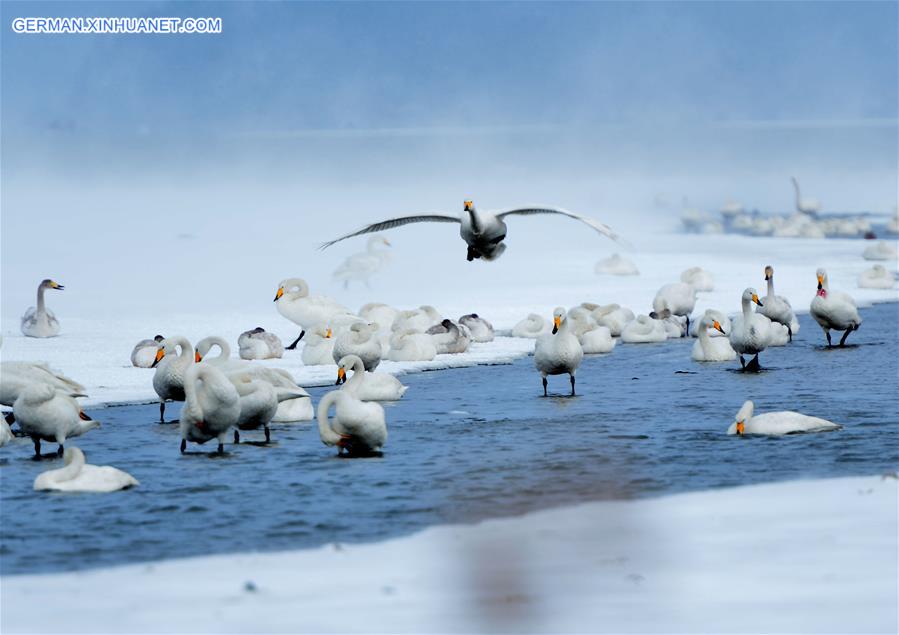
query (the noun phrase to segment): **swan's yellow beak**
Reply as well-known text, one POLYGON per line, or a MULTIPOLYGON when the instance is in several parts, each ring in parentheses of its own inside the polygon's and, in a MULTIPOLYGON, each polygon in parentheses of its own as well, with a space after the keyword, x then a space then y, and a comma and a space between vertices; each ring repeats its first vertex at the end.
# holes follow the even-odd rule
POLYGON ((155 358, 155 359, 151 367, 155 367, 163 358, 165 356, 165 352, 164 348, 158 348, 155 358))
POLYGON ((822 275, 818 275, 817 278, 818 285, 818 289, 824 288, 823 287, 823 277, 822 275))
POLYGON ((384 240, 383 238, 383 243, 387 246, 389 247, 392 246, 390 242, 390 241, 385 238, 384 240))
POLYGON ((560 327, 561 321, 561 317, 559 316, 554 316, 553 321, 553 328, 552 332, 553 334, 557 333, 560 327))
POLYGON ((63 285, 61 285, 55 281, 51 281, 50 284, 51 288, 58 290, 62 290, 64 289, 63 285))
POLYGON ((333 329, 329 328, 326 330, 325 337, 327 338, 331 338, 332 336, 332 330, 333 329))
POLYGON ((725 333, 719 322, 716 319, 713 323, 713 328, 714 328, 720 332, 720 333, 725 334, 725 333))
POLYGON ((752 301, 758 305, 759 306, 763 306, 763 305, 759 299, 758 295, 757 294, 753 294, 752 297, 752 301))
POLYGON ((196 363, 200 363, 202 361, 202 357, 200 353, 197 350, 195 353, 195 361, 196 363))
POLYGON ((284 293, 284 289, 283 287, 279 287, 276 293, 275 297, 273 301, 276 301, 282 297, 284 293))
POLYGON ((467 200, 465 201, 464 202, 464 211, 468 212, 472 210, 474 206, 473 205, 473 201, 471 200, 467 200))
POLYGON ((743 435, 744 433, 744 421, 738 421, 736 424, 736 431, 737 435, 743 435))
POLYGON ((338 368, 337 379, 337 385, 339 385, 344 382, 346 381, 346 373, 345 369, 341 367, 342 368, 338 368))

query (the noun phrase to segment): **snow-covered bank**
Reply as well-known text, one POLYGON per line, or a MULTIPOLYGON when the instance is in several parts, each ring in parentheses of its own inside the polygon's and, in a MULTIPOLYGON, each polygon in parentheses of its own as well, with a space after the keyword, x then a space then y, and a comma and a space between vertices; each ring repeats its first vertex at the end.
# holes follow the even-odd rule
POLYGON ((436 527, 408 537, 377 544, 332 546, 310 551, 206 557, 65 574, 2 577, 2 632, 449 632, 522 631, 533 632, 897 632, 897 479, 877 476, 761 485, 626 502, 598 502, 465 526, 436 527))
MULTIPOLYGON (((593 263, 619 247, 605 240, 595 250, 569 249, 558 243, 528 245, 526 240, 496 263, 462 263, 456 273, 441 278, 439 285, 422 286, 404 278, 405 271, 424 268, 420 261, 405 262, 406 254, 397 249, 396 262, 378 291, 342 290, 310 278, 312 291, 330 293, 354 309, 369 301, 383 301, 405 309, 430 303, 451 319, 475 311, 492 321, 498 329, 508 329, 531 311, 550 317, 554 306, 572 306, 584 301, 621 304, 639 313, 649 312, 654 294, 664 284, 679 280, 680 272, 695 265, 707 269, 715 279, 715 291, 699 294, 694 317, 711 307, 728 312, 739 311, 741 291, 750 285, 765 294, 764 265, 775 266, 777 292, 791 300, 796 311, 805 312, 816 291, 815 269, 827 267, 832 288, 851 293, 861 305, 898 299, 896 289, 858 289, 857 275, 871 265, 861 257, 866 241, 757 238, 727 235, 644 234, 627 235, 634 248, 625 254, 636 262, 642 274, 634 277, 594 276, 593 263)), ((252 298, 235 298, 239 310, 197 313, 162 304, 153 314, 124 309, 87 316, 67 315, 63 293, 49 299, 63 325, 60 337, 45 340, 22 337, 15 308, 4 304, 2 359, 45 361, 87 386, 90 398, 84 401, 87 406, 156 400, 151 383, 152 371, 130 367, 129 356, 134 343, 157 334, 183 334, 194 342, 210 334, 223 335, 235 349, 238 333, 258 325, 278 334, 285 343, 293 340, 300 330, 278 314, 271 302, 278 280, 260 280, 252 298)), ((474 345, 467 355, 441 355, 431 363, 382 363, 381 370, 394 373, 485 363, 502 363, 533 351, 532 340, 498 338, 494 343, 474 345)), ((301 385, 333 383, 335 367, 303 367, 299 351, 286 351, 283 359, 261 362, 290 370, 301 385)), ((64 293, 91 293, 72 284, 64 293)), ((823 338, 819 330, 799 337, 823 338)), ((302 267, 282 275, 303 275, 302 267)))

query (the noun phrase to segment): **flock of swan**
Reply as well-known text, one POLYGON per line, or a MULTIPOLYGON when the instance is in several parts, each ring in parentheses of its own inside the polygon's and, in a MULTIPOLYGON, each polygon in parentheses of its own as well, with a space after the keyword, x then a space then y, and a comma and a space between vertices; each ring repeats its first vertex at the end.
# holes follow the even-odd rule
MULTIPOLYGON (((387 441, 387 420, 381 402, 401 400, 407 388, 392 374, 376 371, 382 361, 431 361, 438 355, 464 354, 473 344, 493 341, 496 334, 491 323, 474 312, 451 320, 429 305, 406 310, 371 302, 355 312, 328 296, 313 294, 304 278, 289 278, 280 282, 273 297, 276 310, 301 330, 295 340, 285 347, 277 336, 258 326, 238 336, 238 357, 232 357, 230 343, 214 334, 193 344, 183 335, 157 336, 137 342, 130 356, 133 367, 153 369, 152 384, 160 403, 160 423, 164 423, 167 402, 184 402, 178 421, 182 454, 190 444, 215 443, 220 454, 226 442, 241 443, 241 435, 262 434, 265 443, 271 442, 270 422, 317 421, 321 442, 351 456, 379 453, 387 441), (309 393, 295 382, 289 371, 259 364, 253 360, 281 358, 303 341, 300 357, 305 365, 336 365, 336 387, 314 407, 309 393)), ((759 354, 772 346, 788 346, 800 328, 790 302, 775 292, 773 266, 763 270, 768 293, 762 297, 750 286, 741 293, 741 311, 732 318, 713 308, 691 322, 698 294, 715 289, 712 274, 698 266, 685 270, 678 281, 661 286, 653 299, 651 312, 639 315, 617 304, 600 305, 586 302, 572 308, 556 307, 549 321, 532 312, 511 329, 511 337, 534 339, 534 365, 542 380, 543 396, 549 396, 549 377, 568 375, 571 396, 576 395, 576 375, 585 355, 612 353, 618 342, 633 344, 660 342, 676 337, 697 336, 690 356, 697 362, 724 362, 739 359, 743 371, 759 371, 759 354)), ((38 362, 3 362, 0 377, 0 403, 13 409, 0 424, 0 446, 14 437, 8 424, 17 423, 20 435, 32 439, 36 459, 41 457, 41 441, 58 444, 57 456, 65 456, 65 467, 42 474, 35 480, 35 489, 106 491, 137 485, 133 478, 112 468, 88 466, 81 451, 65 442, 101 426, 84 412, 77 399, 86 396, 84 386, 38 362)), ((516 214, 552 213, 570 216, 613 238, 616 234, 598 222, 554 208, 522 208, 482 215, 466 200, 462 217, 426 216, 403 217, 377 223, 336 240, 420 221, 459 222, 469 258, 496 259, 504 250, 505 217, 516 214)), ((832 345, 831 331, 842 332, 839 346, 863 323, 852 296, 830 288, 826 270, 816 270, 817 290, 808 310, 824 332, 828 346, 832 345)), ((838 424, 792 412, 770 413, 754 417, 752 401, 745 403, 729 432, 736 434, 782 434, 839 428, 838 424)), ((44 304, 45 289, 63 290, 63 285, 44 279, 38 289, 38 304, 21 319, 24 335, 48 338, 59 333, 59 322, 44 304)))

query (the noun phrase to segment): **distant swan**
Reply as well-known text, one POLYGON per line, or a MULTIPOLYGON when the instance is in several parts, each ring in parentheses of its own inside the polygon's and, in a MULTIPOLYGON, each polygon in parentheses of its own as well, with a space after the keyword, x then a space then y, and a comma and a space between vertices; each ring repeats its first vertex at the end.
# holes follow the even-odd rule
POLYGON ((45 306, 44 293, 46 289, 63 290, 64 286, 50 279, 44 279, 39 285, 37 291, 37 306, 29 308, 22 317, 20 326, 23 334, 29 337, 42 338, 53 337, 59 334, 60 327, 59 322, 53 313, 45 306))
POLYGON ((797 211, 803 214, 814 215, 820 210, 821 206, 817 200, 813 199, 803 199, 801 195, 799 183, 796 177, 791 177, 795 192, 795 206, 797 211))
POLYGON ((897 257, 897 250, 895 245, 895 241, 891 242, 883 241, 878 241, 865 248, 862 255, 865 260, 880 261, 896 261, 897 257))
POLYGON ((572 331, 572 326, 567 318, 567 314, 564 308, 559 307, 554 310, 552 332, 537 339, 535 345, 534 361, 536 368, 541 374, 544 391, 544 396, 548 396, 548 386, 547 375, 570 374, 571 396, 575 396, 575 378, 577 370, 583 358, 584 353, 580 343, 572 331))
POLYGON ((858 286, 861 288, 886 289, 891 289, 895 287, 896 281, 894 274, 886 269, 883 265, 875 264, 871 268, 864 271, 858 276, 858 286))
MULTIPOLYGON (((355 395, 351 378, 346 387, 326 394, 319 402, 317 414, 320 437, 325 445, 338 447, 339 454, 346 451, 351 455, 364 455, 380 451, 387 440, 387 429, 384 410, 378 403, 364 402, 355 395), (329 421, 328 415, 331 405, 335 406, 335 417, 329 421)), ((337 371, 346 372, 346 362, 342 359, 337 371)))
POLYGON ((244 332, 238 337, 239 357, 245 360, 265 359, 282 358, 284 347, 279 337, 273 333, 267 332, 263 327, 258 327, 244 332))
POLYGON ((697 291, 702 292, 709 292, 714 290, 714 281, 711 273, 699 267, 691 267, 681 273, 680 278, 682 282, 689 284, 697 291))
POLYGON ((656 320, 645 315, 638 315, 635 319, 626 325, 622 331, 620 337, 621 341, 625 343, 657 343, 664 342, 669 338, 664 325, 661 320, 656 320))
POLYGON ((765 279, 767 282, 767 294, 762 305, 757 312, 767 317, 774 323, 781 324, 787 329, 788 335, 788 341, 792 341, 793 334, 799 330, 799 325, 789 302, 786 298, 775 294, 773 277, 774 273, 773 267, 769 266, 764 267, 765 279))
POLYGON ((494 329, 492 324, 487 320, 477 315, 477 313, 465 314, 459 318, 459 323, 469 329, 472 342, 484 343, 493 341, 494 337, 494 329))
POLYGON ((460 235, 467 245, 467 260, 482 259, 489 261, 497 259, 506 249, 505 241, 507 230, 505 219, 513 215, 524 215, 547 214, 565 216, 586 224, 601 234, 614 240, 618 239, 617 235, 607 226, 593 219, 570 212, 560 208, 541 206, 533 206, 508 209, 492 213, 478 211, 471 200, 465 200, 461 217, 442 214, 422 214, 395 218, 369 225, 357 231, 322 244, 320 249, 324 249, 340 241, 356 236, 390 229, 411 223, 426 222, 456 223, 460 224, 460 235))
POLYGON ((595 265, 594 271, 596 275, 609 275, 624 276, 639 275, 639 270, 633 262, 616 253, 605 259, 598 261, 595 265))
POLYGON ((157 335, 152 339, 145 339, 138 342, 133 349, 130 358, 131 362, 134 367, 145 368, 152 368, 160 345, 164 338, 162 335, 157 335))
POLYGON ((752 400, 747 400, 735 416, 736 421, 730 425, 727 431, 727 435, 750 435, 748 434, 779 436, 790 434, 806 432, 831 431, 841 429, 840 425, 827 420, 790 411, 771 412, 753 416, 754 406, 752 400))
POLYGON ((845 331, 838 346, 844 346, 849 333, 858 329, 862 321, 855 302, 853 298, 844 292, 829 290, 827 271, 820 267, 816 273, 818 284, 818 290, 810 305, 810 311, 811 315, 824 331, 829 346, 832 345, 830 329, 845 331))
POLYGON ((236 425, 240 416, 240 396, 234 386, 217 367, 204 364, 193 364, 187 370, 184 377, 185 404, 182 410, 180 421, 180 428, 182 439, 180 449, 183 454, 186 450, 188 441, 202 444, 213 439, 218 439, 217 453, 221 454, 224 450, 224 442, 230 428, 236 425))
POLYGON ((333 272, 333 278, 342 281, 344 289, 348 288, 349 282, 354 280, 362 282, 369 288, 371 277, 379 272, 390 261, 390 253, 386 250, 378 248, 382 246, 391 247, 390 243, 384 236, 374 235, 368 239, 366 251, 353 254, 347 257, 333 272))
POLYGON ((693 346, 691 357, 694 361, 707 362, 713 362, 730 361, 736 359, 736 354, 726 337, 717 337, 713 338, 709 336, 708 329, 712 328, 724 335, 727 335, 720 322, 716 317, 717 312, 708 309, 699 322, 698 337, 693 346))
POLYGON ((65 441, 69 438, 79 436, 101 425, 84 413, 77 401, 72 397, 57 390, 49 384, 31 384, 24 389, 16 400, 12 410, 21 430, 32 439, 36 457, 40 458, 41 440, 55 442, 59 445, 57 454, 62 457, 65 441))
POLYGON ((512 337, 535 339, 543 335, 548 334, 551 328, 546 320, 541 316, 535 313, 530 313, 527 317, 515 324, 512 330, 512 337))
POLYGON ((274 300, 278 312, 283 316, 301 327, 301 334, 286 349, 291 350, 295 349, 299 341, 304 336, 305 331, 319 324, 330 322, 336 314, 349 314, 349 310, 328 296, 310 295, 308 284, 302 278, 289 278, 280 282, 274 300))
POLYGON ((407 389, 396 377, 387 373, 381 373, 366 371, 361 359, 355 355, 347 355, 338 361, 338 370, 337 385, 344 383, 344 388, 352 391, 354 395, 363 401, 394 401, 400 399, 407 389), (353 377, 347 382, 346 369, 353 369, 353 377))
POLYGON ((64 450, 64 467, 44 472, 36 477, 33 487, 35 491, 52 491, 106 493, 125 489, 139 485, 138 481, 128 473, 110 466, 97 466, 86 464, 83 452, 78 447, 69 447, 64 450))
POLYGON ((742 314, 733 320, 729 340, 732 347, 739 356, 742 368, 752 370, 759 370, 758 354, 769 346, 771 335, 771 321, 766 317, 752 311, 752 304, 763 305, 754 289, 748 287, 743 293, 741 298, 742 314), (743 354, 755 356, 748 364, 744 361, 743 354))

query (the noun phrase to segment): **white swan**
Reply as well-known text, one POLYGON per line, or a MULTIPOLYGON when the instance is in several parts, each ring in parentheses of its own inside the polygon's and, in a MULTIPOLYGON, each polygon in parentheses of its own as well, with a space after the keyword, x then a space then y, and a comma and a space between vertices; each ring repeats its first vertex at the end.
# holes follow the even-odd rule
POLYGON ((52 491, 106 493, 125 489, 139 485, 139 481, 126 472, 110 466, 97 466, 86 464, 83 452, 78 447, 69 447, 64 450, 64 468, 46 471, 37 476, 34 481, 33 489, 37 491, 52 491))
POLYGON ((284 347, 279 337, 273 333, 267 332, 263 327, 258 327, 244 332, 238 337, 239 357, 245 360, 263 359, 282 358, 284 347))
POLYGON ((535 313, 531 313, 526 317, 515 324, 512 330, 512 337, 535 339, 550 332, 551 328, 546 320, 541 316, 535 313))
POLYGON ((821 209, 821 205, 816 199, 802 199, 800 189, 799 183, 796 177, 791 177, 795 192, 795 207, 798 212, 814 216, 821 209))
POLYGON ((303 364, 307 366, 322 365, 329 365, 334 364, 333 355, 333 351, 335 342, 332 329, 323 325, 317 325, 307 332, 305 344, 302 351, 301 358, 303 364))
POLYGON ((711 273, 697 266, 689 268, 681 273, 680 277, 681 281, 690 285, 698 292, 709 292, 714 290, 714 280, 711 273))
POLYGON ((187 441, 202 444, 212 439, 218 439, 218 453, 222 453, 224 449, 223 445, 229 429, 237 424, 241 413, 240 397, 235 387, 221 371, 214 366, 206 364, 195 364, 188 368, 184 377, 185 404, 180 417, 180 428, 182 439, 180 449, 182 453, 186 451, 187 441))
POLYGON ((752 400, 747 400, 740 409, 735 418, 735 422, 731 424, 727 431, 727 435, 748 435, 748 434, 777 436, 805 432, 831 431, 841 429, 840 425, 824 419, 790 411, 771 412, 753 416, 754 406, 752 400))
POLYGON ((469 349, 471 341, 471 337, 467 328, 448 319, 444 319, 441 323, 434 325, 425 332, 432 337, 438 354, 453 354, 464 353, 469 349))
POLYGON ((330 323, 335 316, 339 314, 351 315, 348 309, 332 298, 320 295, 310 295, 308 284, 302 278, 291 278, 280 281, 274 300, 278 312, 283 316, 301 327, 301 333, 294 342, 287 347, 288 350, 293 350, 306 331, 319 324, 330 323))
POLYGON ((619 337, 622 331, 626 325, 635 319, 635 314, 629 309, 616 304, 602 305, 596 305, 589 303, 582 303, 582 306, 591 311, 591 315, 598 325, 607 327, 613 337, 619 337))
POLYGON ((94 428, 99 427, 100 423, 92 419, 84 413, 77 401, 72 397, 59 391, 49 384, 30 384, 22 390, 13 407, 14 416, 21 430, 33 440, 36 457, 40 457, 41 440, 55 442, 59 445, 57 453, 62 456, 66 439, 79 436, 94 428))
POLYGON ((615 342, 608 327, 598 325, 594 319, 590 310, 582 305, 571 309, 567 314, 567 320, 571 325, 571 331, 578 339, 584 354, 599 354, 612 352, 615 342))
POLYGON ((369 303, 364 305, 360 308, 359 315, 362 319, 370 323, 376 323, 381 330, 389 330, 394 321, 399 313, 399 310, 384 303, 369 303))
POLYGON ((818 290, 810 305, 810 314, 823 329, 829 346, 832 345, 830 329, 845 331, 838 345, 843 346, 850 332, 857 330, 862 322, 854 299, 848 294, 838 291, 830 291, 827 273, 823 268, 819 268, 816 273, 818 284, 818 290))
MULTIPOLYGON (((364 455, 380 451, 387 440, 387 429, 383 407, 374 402, 364 402, 355 395, 352 388, 345 387, 326 394, 319 402, 317 414, 320 437, 325 445, 338 447, 339 454, 345 451, 352 455, 364 455), (331 405, 335 405, 335 417, 329 421, 328 415, 331 405)), ((346 366, 342 364, 338 367, 346 373, 346 366)))
POLYGON ((59 333, 60 327, 58 319, 45 305, 44 294, 46 289, 63 290, 64 286, 50 279, 44 279, 39 285, 37 291, 37 307, 29 307, 22 317, 20 327, 23 334, 30 337, 42 338, 53 337, 59 333))
POLYGON ((344 383, 344 389, 351 390, 356 397, 363 401, 395 401, 401 398, 407 389, 397 378, 390 374, 365 371, 363 361, 357 356, 350 354, 340 359, 338 363, 337 385, 344 383), (353 369, 353 376, 347 381, 346 369, 353 369))
POLYGON ((411 361, 431 361, 436 357, 437 353, 436 345, 432 336, 428 334, 419 332, 413 329, 404 329, 393 333, 390 338, 390 348, 388 352, 388 359, 396 362, 411 361))
POLYGON ((471 200, 465 200, 461 217, 442 214, 426 214, 400 217, 369 225, 357 231, 322 244, 320 249, 324 249, 338 242, 358 235, 386 230, 411 223, 426 222, 459 223, 461 236, 467 245, 467 260, 482 259, 489 261, 495 260, 504 252, 507 229, 504 219, 513 215, 549 214, 566 216, 586 224, 598 232, 614 240, 619 238, 609 227, 595 220, 559 208, 543 206, 533 206, 509 209, 491 213, 477 211, 471 200))
POLYGON ((639 275, 639 271, 636 265, 630 260, 616 253, 611 256, 596 263, 594 269, 595 275, 609 275, 624 276, 639 275))
POLYGON ((657 343, 666 341, 669 338, 662 320, 656 320, 645 315, 638 315, 635 319, 627 324, 621 332, 620 338, 623 343, 657 343))
POLYGON ((158 351, 159 345, 165 338, 161 335, 157 335, 152 339, 145 339, 138 342, 134 347, 131 353, 130 359, 133 366, 141 368, 152 368, 158 351))
POLYGON ((164 423, 165 401, 185 401, 184 382, 184 376, 188 369, 194 364, 195 358, 194 350, 187 338, 180 336, 173 336, 165 339, 160 343, 153 365, 156 369, 153 379, 153 386, 160 400, 160 423, 164 423))
POLYGON ((773 277, 774 273, 773 267, 769 265, 765 267, 764 273, 767 284, 767 294, 762 305, 757 312, 767 317, 774 323, 783 325, 786 329, 788 333, 788 341, 792 342, 792 337, 799 329, 799 325, 790 303, 786 298, 775 294, 773 277))
POLYGON ((333 279, 343 281, 344 290, 348 288, 349 282, 354 280, 362 282, 368 287, 370 286, 370 278, 381 270, 390 260, 389 251, 379 248, 385 246, 389 248, 392 244, 384 237, 377 234, 368 238, 366 251, 353 254, 347 257, 333 272, 333 279))
POLYGON ((423 305, 417 309, 399 311, 391 325, 391 331, 397 331, 410 329, 422 333, 426 332, 429 328, 442 322, 443 318, 439 312, 433 307, 429 305, 423 305))
POLYGON ((227 375, 228 380, 234 385, 240 398, 240 412, 234 433, 234 444, 239 443, 240 438, 238 430, 254 430, 260 427, 264 429, 266 443, 270 442, 270 432, 268 424, 275 419, 280 404, 301 397, 309 397, 305 390, 288 387, 276 387, 267 381, 260 379, 251 372, 239 372, 227 375))
POLYGON ((765 316, 755 313, 752 309, 752 304, 763 305, 754 289, 748 287, 743 293, 741 298, 742 314, 733 320, 729 340, 732 347, 739 356, 742 368, 752 370, 759 370, 758 354, 770 345, 771 331, 771 321, 765 316), (743 360, 743 355, 753 355, 754 357, 748 364, 743 360))
POLYGON ((883 265, 875 264, 871 268, 864 271, 858 276, 858 286, 861 288, 884 289, 891 289, 895 287, 896 281, 894 274, 886 269, 883 265))
POLYGON ((0 404, 12 407, 23 390, 30 385, 46 384, 63 393, 73 397, 81 397, 86 396, 85 389, 81 384, 58 372, 53 370, 43 363, 15 361, 0 362, 0 404))
MULTIPOLYGON (((659 289, 653 301, 653 313, 660 314, 667 309, 673 316, 681 316, 686 318, 686 330, 689 331, 689 317, 695 308, 696 300, 696 290, 688 283, 680 282, 665 285, 659 289)), ((651 312, 650 317, 656 317, 651 312)))
POLYGON ((378 325, 374 323, 359 322, 352 325, 349 329, 338 335, 335 339, 332 350, 332 359, 335 364, 342 358, 351 354, 356 355, 362 359, 366 370, 374 371, 380 363, 382 355, 382 347, 378 335, 378 325))
POLYGON ((730 361, 736 359, 736 354, 726 337, 709 337, 708 329, 713 329, 725 336, 728 335, 718 318, 719 312, 712 310, 707 310, 699 322, 698 338, 693 346, 691 357, 694 361, 707 362, 713 362, 730 361))
POLYGON ((537 339, 535 343, 534 364, 541 375, 544 391, 544 396, 548 396, 548 387, 547 375, 570 374, 571 396, 575 395, 576 372, 583 358, 584 352, 576 336, 572 333, 565 309, 558 306, 554 311, 552 332, 537 339))
POLYGON ((867 246, 864 250, 862 255, 865 260, 878 261, 897 261, 897 250, 894 243, 881 240, 867 246))
POLYGON ((487 320, 481 317, 477 313, 465 314, 459 318, 459 324, 468 328, 473 342, 483 343, 494 341, 494 329, 492 324, 487 320))

